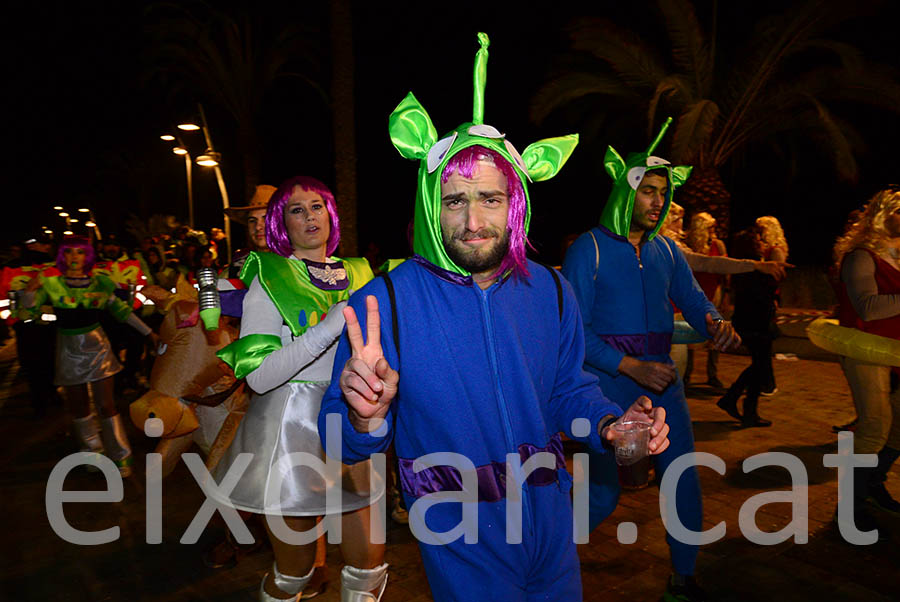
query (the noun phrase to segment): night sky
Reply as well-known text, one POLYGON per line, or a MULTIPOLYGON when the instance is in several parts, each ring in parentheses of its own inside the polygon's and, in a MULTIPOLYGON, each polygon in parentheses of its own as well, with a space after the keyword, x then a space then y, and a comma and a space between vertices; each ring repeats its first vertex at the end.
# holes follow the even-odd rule
MULTIPOLYGON (((51 2, 7 7, 3 54, 6 65, 6 203, 18 218, 3 220, 3 240, 9 243, 45 225, 61 231, 52 205, 92 207, 103 231, 124 233, 125 217, 169 213, 187 221, 184 164, 158 136, 191 111, 196 99, 204 102, 214 142, 223 155, 223 169, 233 205, 245 204, 241 152, 230 116, 201 93, 170 89, 147 76, 153 53, 145 2, 51 2)), ((471 74, 478 30, 491 35, 485 121, 507 134, 520 150, 539 138, 581 131, 577 120, 560 111, 539 127, 528 120, 528 100, 568 47, 564 26, 586 12, 560 3, 451 3, 444 5, 353 2, 360 247, 376 241, 385 257, 406 255, 405 231, 414 200, 416 165, 401 158, 387 138, 387 115, 411 89, 428 110, 440 135, 471 118, 471 74)), ((863 132, 858 157, 862 175, 857 183, 840 182, 812 144, 802 148, 794 165, 759 146, 721 171, 733 197, 733 225, 743 228, 757 215, 771 213, 783 220, 795 262, 824 265, 849 211, 859 206, 880 185, 900 179, 891 159, 900 129, 899 114, 849 108, 843 115, 863 132)), ((561 238, 595 225, 610 186, 600 163, 607 143, 624 152, 643 149, 647 142, 639 111, 610 117, 608 127, 580 146, 557 179, 532 185, 533 214, 531 239, 540 260, 559 262, 561 238)), ((329 108, 308 87, 285 79, 266 92, 266 109, 257 126, 262 140, 262 181, 275 185, 293 175, 312 175, 334 185, 329 108)), ((235 5, 237 10, 252 10, 260 21, 272 23, 296 19, 310 26, 310 38, 319 50, 310 73, 328 90, 329 67, 328 10, 324 3, 259 2, 235 5)), ((893 64, 900 53, 896 31, 897 3, 885 2, 842 26, 833 37, 857 45, 869 60, 893 64)), ((725 57, 759 17, 780 9, 782 2, 720 2, 719 21, 720 57, 725 57)), ((606 16, 651 38, 665 36, 652 4, 600 1, 590 14, 606 16)), ((204 229, 221 224, 220 200, 212 173, 195 166, 196 225, 204 229)), ((701 22, 710 18, 712 1, 695 2, 701 22)), ((185 137, 195 154, 203 148, 199 134, 185 137)), ((844 3, 822 2, 823 10, 845 10, 844 3)), ((610 110, 597 100, 597 110, 610 110)))

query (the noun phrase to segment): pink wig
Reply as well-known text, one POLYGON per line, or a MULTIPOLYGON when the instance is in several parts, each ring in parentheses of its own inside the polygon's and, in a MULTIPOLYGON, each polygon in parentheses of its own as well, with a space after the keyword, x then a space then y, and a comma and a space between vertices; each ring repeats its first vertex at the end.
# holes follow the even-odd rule
POLYGON ((330 231, 326 246, 326 253, 330 256, 336 251, 340 238, 339 218, 333 194, 324 183, 314 178, 305 176, 298 176, 290 179, 281 184, 273 194, 268 205, 266 215, 266 241, 270 250, 284 257, 292 256, 293 248, 284 221, 284 211, 295 187, 300 186, 304 191, 313 192, 319 194, 325 203, 330 219, 330 231))
POLYGON ((95 251, 89 239, 83 236, 71 235, 63 238, 58 250, 56 261, 56 268, 64 275, 68 268, 65 258, 65 250, 69 248, 83 249, 85 253, 85 258, 84 269, 85 273, 89 273, 96 261, 96 256, 95 251))
POLYGON ((525 245, 529 244, 525 232, 524 222, 527 200, 521 179, 510 162, 497 152, 491 149, 476 145, 462 149, 449 160, 441 175, 441 182, 446 183, 452 174, 458 172, 461 176, 471 179, 477 172, 479 160, 489 159, 506 178, 508 189, 509 207, 507 229, 509 233, 509 249, 500 266, 497 275, 501 275, 512 269, 514 275, 521 277, 528 276, 525 245))

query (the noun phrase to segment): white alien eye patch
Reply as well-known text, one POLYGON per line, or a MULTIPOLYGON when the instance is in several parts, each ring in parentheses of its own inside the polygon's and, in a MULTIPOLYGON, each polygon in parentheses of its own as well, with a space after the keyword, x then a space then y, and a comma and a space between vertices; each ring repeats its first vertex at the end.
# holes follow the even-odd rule
POLYGON ((428 173, 434 172, 440 164, 458 135, 456 131, 453 134, 436 142, 428 151, 427 160, 427 169, 428 173))
POLYGON ((643 178, 647 168, 643 166, 637 166, 629 170, 626 177, 629 185, 632 189, 637 190, 638 187, 643 178))
POLYGON ((497 129, 492 126, 484 124, 478 124, 470 127, 467 131, 469 135, 478 136, 495 139, 501 139, 505 137, 505 135, 500 133, 497 129))
POLYGON ((510 141, 504 138, 504 143, 507 150, 513 158, 519 167, 525 174, 529 182, 533 182, 529 174, 528 175, 528 170, 525 164, 523 159, 510 141))

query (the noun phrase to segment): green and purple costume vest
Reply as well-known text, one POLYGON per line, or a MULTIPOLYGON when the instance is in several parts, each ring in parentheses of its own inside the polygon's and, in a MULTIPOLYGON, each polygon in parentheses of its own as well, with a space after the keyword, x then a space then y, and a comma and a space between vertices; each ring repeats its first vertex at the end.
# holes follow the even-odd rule
MULTIPOLYGON (((89 286, 82 288, 69 287, 66 283, 64 276, 42 276, 41 288, 37 289, 33 311, 40 312, 39 307, 50 304, 59 314, 67 311, 86 310, 109 311, 115 319, 121 322, 127 319, 132 312, 132 308, 124 301, 115 296, 116 284, 105 275, 95 274, 91 276, 89 286)), ((73 329, 60 328, 60 333, 72 335, 87 332, 97 327, 99 323, 93 321, 88 325, 73 329)))
MULTIPOLYGON (((239 277, 248 287, 256 277, 295 338, 302 336, 307 329, 319 323, 334 304, 344 300, 374 277, 366 258, 329 258, 330 262, 341 261, 344 275, 328 266, 312 276, 306 262, 283 257, 274 253, 259 253, 253 252, 248 255, 239 277), (345 288, 322 289, 314 284, 313 280, 328 283, 338 283, 345 277, 348 283, 345 288)), ((268 355, 282 347, 281 338, 278 334, 253 334, 241 338, 219 351, 217 355, 234 370, 236 378, 243 378, 257 368, 268 355)))

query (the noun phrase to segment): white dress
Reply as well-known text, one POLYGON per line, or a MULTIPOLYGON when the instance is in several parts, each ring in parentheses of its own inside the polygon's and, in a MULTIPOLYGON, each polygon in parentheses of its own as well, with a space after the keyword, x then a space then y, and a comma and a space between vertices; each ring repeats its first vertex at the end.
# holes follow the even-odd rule
MULTIPOLYGON (((210 489, 207 494, 221 504, 256 513, 296 516, 318 516, 361 509, 377 501, 385 493, 382 475, 370 474, 371 460, 348 466, 331 459, 328 468, 319 466, 317 470, 308 465, 325 459, 318 432, 317 424, 321 400, 330 382, 336 346, 335 342, 316 358, 304 357, 304 365, 290 377, 297 364, 289 361, 290 354, 280 354, 278 358, 267 357, 266 362, 246 377, 250 388, 263 393, 250 398, 247 412, 230 447, 215 470, 214 478, 220 487, 232 464, 250 461, 235 486, 226 496, 210 489)), ((257 278, 252 281, 243 304, 241 337, 257 334, 280 334, 283 352, 291 345, 301 345, 300 336, 295 338, 257 278)))

